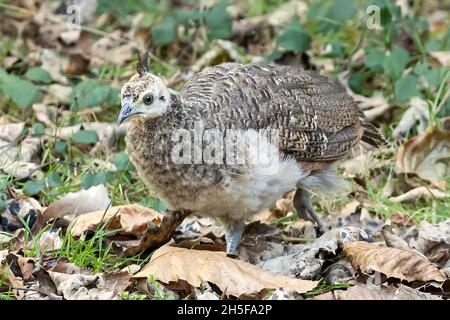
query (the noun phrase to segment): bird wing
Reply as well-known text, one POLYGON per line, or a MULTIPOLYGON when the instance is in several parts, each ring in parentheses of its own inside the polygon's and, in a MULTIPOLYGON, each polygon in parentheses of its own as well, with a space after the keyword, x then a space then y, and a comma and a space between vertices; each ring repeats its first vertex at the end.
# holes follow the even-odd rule
POLYGON ((356 102, 348 95, 343 87, 326 77, 310 71, 288 66, 263 66, 226 63, 205 70, 195 75, 184 87, 181 92, 182 99, 190 105, 197 105, 204 118, 206 114, 210 123, 221 128, 244 129, 279 129, 279 148, 285 153, 294 155, 298 161, 333 161, 340 158, 359 142, 363 134, 356 102))

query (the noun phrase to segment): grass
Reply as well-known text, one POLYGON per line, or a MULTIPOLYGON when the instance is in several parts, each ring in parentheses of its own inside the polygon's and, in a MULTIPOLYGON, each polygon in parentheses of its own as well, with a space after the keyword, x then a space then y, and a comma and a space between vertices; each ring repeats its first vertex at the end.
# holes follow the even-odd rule
POLYGON ((312 298, 312 297, 320 295, 333 290, 346 289, 350 287, 350 285, 345 283, 327 284, 325 284, 321 282, 317 287, 310 291, 302 295, 306 298, 312 298))

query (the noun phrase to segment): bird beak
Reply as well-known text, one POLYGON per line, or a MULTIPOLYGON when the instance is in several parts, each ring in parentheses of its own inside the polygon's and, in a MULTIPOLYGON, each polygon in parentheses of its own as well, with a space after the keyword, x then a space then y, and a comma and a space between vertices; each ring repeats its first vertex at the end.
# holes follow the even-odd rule
POLYGON ((138 113, 134 111, 130 104, 126 103, 127 104, 123 104, 118 117, 117 123, 118 125, 122 124, 125 120, 134 115, 138 113))

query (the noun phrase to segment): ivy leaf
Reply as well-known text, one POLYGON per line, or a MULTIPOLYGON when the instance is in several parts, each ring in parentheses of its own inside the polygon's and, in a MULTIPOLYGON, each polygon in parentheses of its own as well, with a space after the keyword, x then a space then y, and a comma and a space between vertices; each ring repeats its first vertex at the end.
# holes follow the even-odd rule
POLYGON ((326 17, 330 19, 341 23, 344 23, 354 16, 357 10, 356 6, 353 0, 336 0, 332 2, 332 4, 328 10, 326 17))
POLYGON ((383 65, 384 71, 388 74, 391 79, 396 80, 402 75, 405 68, 410 59, 410 54, 404 49, 399 47, 395 47, 390 54, 386 56, 383 65))
POLYGON ((379 72, 383 71, 383 63, 385 56, 382 52, 375 50, 371 50, 365 57, 365 65, 370 69, 374 71, 379 72))
POLYGON ((52 172, 48 174, 47 179, 47 183, 49 187, 57 187, 62 185, 63 183, 61 178, 56 172, 52 172))
POLYGON ((160 200, 156 198, 145 198, 140 201, 140 203, 141 205, 146 207, 151 208, 159 212, 164 212, 166 209, 167 208, 165 204, 160 200))
POLYGON ((204 17, 206 22, 207 28, 208 38, 209 40, 218 39, 225 39, 229 38, 232 34, 232 19, 226 9, 228 2, 223 0, 222 1, 211 9, 211 10, 204 13, 204 17))
POLYGON ((82 109, 87 108, 91 108, 99 105, 103 102, 107 100, 110 94, 112 88, 108 86, 101 85, 93 81, 83 81, 74 86, 74 100, 72 106, 72 110, 76 111, 82 109))
POLYGON ((414 73, 424 78, 430 86, 439 86, 442 82, 444 80, 445 74, 448 70, 441 68, 430 68, 430 66, 426 63, 419 63, 413 68, 414 73))
POLYGON ((35 123, 34 125, 33 123, 33 136, 42 136, 45 132, 45 126, 43 124, 39 123, 35 123))
POLYGON ((42 181, 36 180, 38 181, 29 180, 24 184, 23 191, 26 195, 31 196, 38 194, 43 188, 44 187, 44 183, 42 181))
POLYGON ((417 81, 415 77, 411 75, 407 75, 407 76, 401 78, 395 82, 395 96, 397 101, 401 103, 407 102, 414 96, 418 94, 417 87, 417 81))
POLYGON ((36 82, 40 82, 46 84, 50 84, 53 80, 49 73, 44 69, 39 67, 29 69, 25 74, 25 77, 30 80, 36 82))
POLYGON ((430 86, 439 86, 444 80, 446 72, 448 72, 448 70, 442 68, 440 69, 431 69, 424 77, 430 86))
POLYGON ((41 96, 39 92, 38 87, 31 82, 27 80, 22 79, 14 75, 6 73, 3 69, 0 69, 0 87, 6 97, 10 98, 18 107, 25 108, 31 107, 32 104, 41 100, 41 96))
POLYGON ((152 31, 152 39, 155 45, 162 45, 167 44, 173 41, 176 37, 176 31, 177 23, 174 17, 170 16, 153 26, 152 31))
POLYGON ((103 172, 98 173, 94 174, 94 173, 89 171, 83 176, 82 183, 84 189, 88 189, 93 186, 95 186, 106 183, 106 174, 103 172))
POLYGON ((99 138, 96 131, 90 130, 81 130, 71 135, 71 139, 76 143, 79 144, 91 144, 95 143, 99 141, 99 138))
POLYGON ((112 161, 115 166, 116 166, 117 170, 122 171, 128 170, 132 170, 134 167, 130 160, 128 155, 126 152, 122 151, 123 152, 115 153, 112 161))
POLYGON ((193 21, 197 21, 201 19, 201 14, 199 11, 186 9, 182 8, 176 8, 174 14, 177 23, 179 24, 186 25, 192 20, 193 21))
POLYGON ((67 149, 67 145, 66 141, 60 140, 58 140, 55 144, 55 150, 56 152, 61 154, 65 154, 67 149))
POLYGON ((359 94, 362 92, 362 88, 364 81, 364 74, 361 72, 354 72, 356 73, 352 73, 349 77, 348 83, 352 91, 359 94))
POLYGON ((304 52, 311 48, 311 38, 309 34, 302 31, 301 25, 298 21, 294 19, 282 32, 278 38, 278 45, 279 47, 289 51, 300 52, 304 52))

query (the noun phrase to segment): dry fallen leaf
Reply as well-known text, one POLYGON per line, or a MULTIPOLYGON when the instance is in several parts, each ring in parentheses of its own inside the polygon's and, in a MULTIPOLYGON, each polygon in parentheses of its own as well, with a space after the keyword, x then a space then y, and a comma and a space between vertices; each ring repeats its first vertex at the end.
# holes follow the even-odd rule
POLYGON ((429 181, 441 189, 445 189, 445 182, 442 178, 450 175, 450 131, 439 131, 433 128, 433 130, 412 138, 405 143, 401 148, 397 156, 396 167, 397 173, 412 173, 427 181, 429 181))
POLYGON ((131 205, 116 206, 109 208, 105 213, 105 210, 96 211, 84 214, 78 217, 74 222, 71 229, 71 234, 74 236, 81 236, 86 230, 94 230, 101 221, 107 221, 114 217, 113 221, 109 222, 108 229, 120 229, 122 230, 121 234, 130 234, 139 235, 145 232, 148 228, 150 223, 160 225, 163 215, 155 210, 135 204, 131 205))
POLYGON ((36 117, 37 120, 42 123, 47 127, 54 128, 55 126, 57 113, 57 109, 55 106, 51 106, 40 103, 37 103, 32 105, 32 107, 35 113, 36 117))
POLYGON ((384 238, 385 242, 388 247, 392 247, 400 249, 408 250, 412 250, 411 249, 406 241, 394 234, 389 230, 390 228, 391 223, 389 219, 388 219, 383 227, 382 226, 381 232, 384 238))
POLYGON ((422 186, 413 189, 401 195, 394 197, 389 198, 389 201, 390 200, 397 203, 404 202, 415 202, 419 199, 423 197, 424 198, 429 198, 444 199, 449 196, 449 194, 435 188, 428 188, 424 186, 422 186))
POLYGON ((429 53, 429 54, 439 62, 443 67, 450 68, 450 52, 448 51, 433 51, 429 53))
POLYGON ((85 190, 73 193, 68 193, 58 200, 47 207, 43 214, 44 218, 48 220, 55 218, 60 218, 69 215, 78 216, 82 214, 99 210, 106 210, 110 204, 110 200, 106 189, 104 185, 98 185, 85 190))
POLYGON ((16 230, 24 227, 23 221, 28 222, 28 226, 31 228, 36 221, 38 216, 43 212, 43 208, 40 204, 36 199, 30 197, 30 198, 13 199, 9 199, 6 203, 4 209, 0 209, 0 215, 1 221, 0 226, 2 226, 4 231, 8 231, 12 232, 16 230))
POLYGON ((146 278, 150 275, 154 275, 158 280, 164 283, 177 282, 180 280, 184 280, 195 287, 200 287, 202 283, 210 282, 216 285, 225 295, 239 297, 243 295, 253 295, 258 293, 265 289, 272 289, 283 288, 287 291, 294 291, 299 293, 303 293, 313 289, 319 283, 316 281, 310 281, 286 277, 267 271, 261 269, 249 263, 226 257, 224 252, 193 250, 168 246, 164 246, 154 252, 150 261, 139 273, 133 276, 133 279, 146 278))
POLYGON ((408 250, 388 247, 380 247, 374 244, 370 244, 365 242, 348 243, 344 247, 344 251, 355 269, 359 269, 363 272, 374 271, 381 272, 387 276, 410 282, 417 281, 430 281, 443 282, 447 279, 440 270, 424 256, 418 252, 412 250, 408 250))
POLYGON ((354 286, 349 288, 345 291, 339 290, 334 291, 334 294, 337 300, 441 300, 441 298, 432 295, 428 293, 424 293, 401 284, 397 288, 393 286, 382 286, 384 285, 377 286, 369 283, 365 284, 358 283, 354 286))
POLYGON ((411 239, 410 246, 427 256, 431 261, 442 267, 450 261, 450 219, 448 219, 438 224, 431 224, 426 221, 421 221, 419 229, 419 234, 417 239, 411 239))
POLYGON ((428 106, 427 102, 423 99, 419 97, 413 97, 410 102, 410 106, 408 108, 403 114, 399 122, 395 128, 392 133, 393 138, 399 139, 405 136, 413 127, 417 126, 417 132, 420 134, 424 132, 426 128, 429 121, 429 113, 428 106))
POLYGON ((67 300, 105 300, 118 299, 118 293, 122 292, 125 288, 129 286, 129 281, 130 275, 126 272, 121 272, 109 274, 102 274, 102 273, 93 275, 85 274, 71 274, 49 271, 48 273, 55 284, 58 294, 62 296, 67 300))
MULTIPOLYGON (((46 252, 56 250, 62 247, 62 241, 59 235, 59 230, 54 231, 50 230, 43 232, 39 239, 39 248, 42 252, 46 252)), ((33 249, 35 245, 35 241, 31 239, 26 246, 29 249, 33 249)))
POLYGON ((369 239, 367 233, 361 229, 356 227, 344 227, 342 228, 337 228, 327 232, 313 242, 303 246, 294 253, 290 252, 286 254, 264 261, 259 264, 263 269, 267 270, 288 276, 295 276, 304 279, 313 279, 321 270, 327 256, 334 256, 339 248, 343 248, 344 243, 365 240, 369 239))

